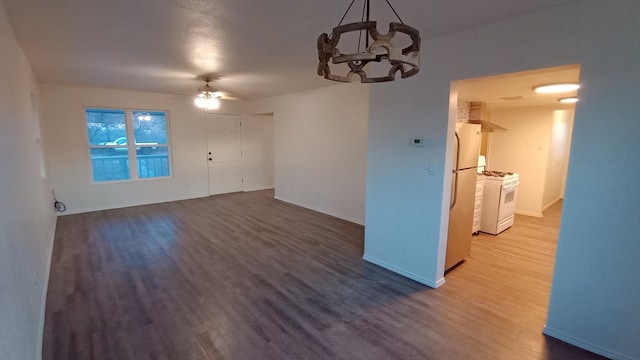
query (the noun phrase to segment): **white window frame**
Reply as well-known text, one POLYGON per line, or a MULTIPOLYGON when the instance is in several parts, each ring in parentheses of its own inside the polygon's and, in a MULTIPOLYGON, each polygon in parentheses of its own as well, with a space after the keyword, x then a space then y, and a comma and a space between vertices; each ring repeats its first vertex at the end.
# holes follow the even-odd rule
POLYGON ((93 161, 91 153, 93 149, 105 149, 111 147, 110 145, 91 145, 88 133, 86 137, 89 161, 91 170, 91 177, 92 185, 100 185, 144 181, 164 180, 173 178, 173 168, 170 123, 170 110, 129 108, 122 108, 99 106, 87 106, 83 108, 84 122, 85 130, 87 126, 87 110, 116 110, 125 112, 125 124, 127 143, 127 157, 129 161, 129 179, 115 180, 96 181, 94 175, 93 161), (133 112, 162 112, 165 114, 166 130, 166 144, 159 144, 158 147, 166 147, 169 172, 169 176, 161 176, 140 178, 138 171, 138 156, 135 144, 135 136, 133 112))

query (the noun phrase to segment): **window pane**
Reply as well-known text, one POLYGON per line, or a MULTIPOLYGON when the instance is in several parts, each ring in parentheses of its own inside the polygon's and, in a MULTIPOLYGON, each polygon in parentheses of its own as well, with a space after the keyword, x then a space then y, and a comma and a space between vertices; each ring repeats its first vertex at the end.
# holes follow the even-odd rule
POLYGON ((89 142, 90 145, 116 145, 112 142, 126 136, 126 121, 125 112, 122 110, 100 109, 86 109, 86 119, 89 142))
POLYGON ((121 180, 126 180, 130 179, 128 154, 127 153, 126 148, 91 148, 91 156, 93 172, 93 178, 94 182, 121 180))
POLYGON ((144 144, 159 145, 167 145, 167 117, 165 112, 151 111, 132 111, 135 139, 137 145, 144 144))
POLYGON ((148 154, 143 153, 144 148, 139 151, 139 155, 137 156, 138 166, 138 174, 139 178, 168 177, 170 174, 168 150, 168 146, 160 146, 154 147, 153 151, 148 154))
POLYGON ((90 108, 85 110, 94 182, 101 182, 123 180, 131 180, 134 165, 138 167, 138 178, 150 178, 167 177, 171 176, 168 142, 168 133, 167 129, 168 115, 165 111, 141 111, 121 110, 94 108, 90 108), (129 157, 131 147, 135 147, 135 157, 129 157), (133 132, 135 139, 127 138, 127 131, 133 132))

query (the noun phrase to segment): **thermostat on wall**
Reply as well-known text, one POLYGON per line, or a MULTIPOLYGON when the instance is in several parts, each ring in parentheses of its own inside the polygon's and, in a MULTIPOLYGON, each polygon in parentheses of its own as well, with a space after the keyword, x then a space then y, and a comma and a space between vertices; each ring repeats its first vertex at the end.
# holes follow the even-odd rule
POLYGON ((424 147, 425 145, 425 140, 423 137, 419 137, 417 138, 413 138, 412 141, 412 145, 416 147, 424 147))

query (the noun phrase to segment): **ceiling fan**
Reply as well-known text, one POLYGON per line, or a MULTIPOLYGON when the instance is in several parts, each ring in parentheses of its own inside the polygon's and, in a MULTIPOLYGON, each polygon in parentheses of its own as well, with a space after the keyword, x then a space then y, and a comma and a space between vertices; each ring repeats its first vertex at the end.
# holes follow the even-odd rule
POLYGON ((214 90, 209 84, 213 79, 209 77, 203 77, 202 80, 204 80, 206 84, 202 87, 198 87, 198 94, 195 100, 195 105, 206 110, 215 109, 219 108, 220 103, 219 102, 221 95, 217 93, 217 90, 214 90))
POLYGON ((241 100, 240 98, 232 95, 226 92, 220 91, 211 87, 209 83, 218 79, 212 76, 205 75, 197 78, 205 82, 205 86, 199 87, 197 95, 195 101, 195 105, 206 110, 215 109, 219 108, 220 104, 219 100, 241 100))

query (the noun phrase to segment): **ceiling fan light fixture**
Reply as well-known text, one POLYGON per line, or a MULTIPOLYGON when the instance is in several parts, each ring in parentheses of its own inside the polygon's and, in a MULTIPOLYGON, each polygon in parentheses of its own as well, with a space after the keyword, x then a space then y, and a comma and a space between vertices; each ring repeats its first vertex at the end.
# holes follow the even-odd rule
MULTIPOLYGON (((394 81, 396 73, 400 72, 401 79, 407 78, 417 74, 420 68, 420 45, 421 41, 419 31, 404 23, 388 0, 385 1, 400 22, 390 22, 388 34, 380 34, 377 29, 377 21, 370 21, 370 0, 365 0, 363 5, 361 22, 341 25, 356 0, 352 0, 338 25, 334 27, 331 34, 324 33, 319 36, 317 43, 319 61, 317 74, 329 80, 341 82, 351 82, 353 74, 358 74, 362 83, 373 83, 394 81), (344 34, 354 34, 358 37, 357 47, 351 52, 342 52, 339 48, 340 41, 344 34), (385 73, 372 76, 366 73, 372 69, 366 65, 373 62, 378 63, 388 63, 390 69, 385 73), (405 35, 410 40, 410 44, 405 47, 394 45, 395 35, 405 35), (344 75, 336 75, 331 68, 331 64, 342 68, 344 75), (361 48, 363 37, 365 44, 361 48)), ((403 38, 398 41, 405 41, 403 38)))
POLYGON ((220 105, 219 99, 215 97, 210 94, 200 94, 196 97, 195 101, 195 105, 200 108, 202 108, 206 110, 218 109, 220 105))
POLYGON ((202 108, 206 110, 211 110, 218 109, 220 105, 219 96, 213 88, 208 83, 212 80, 209 78, 205 78, 206 85, 198 89, 200 91, 196 97, 194 102, 197 107, 202 108))
POLYGON ((559 83, 557 84, 551 84, 541 85, 533 87, 533 91, 537 93, 544 94, 550 94, 567 92, 576 90, 580 88, 580 84, 576 83, 559 83))

